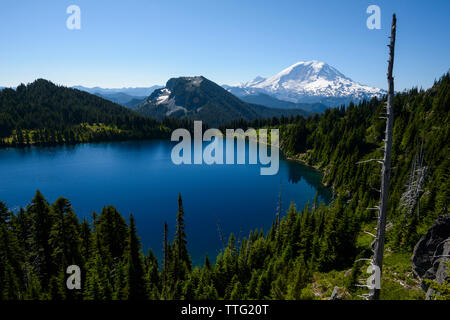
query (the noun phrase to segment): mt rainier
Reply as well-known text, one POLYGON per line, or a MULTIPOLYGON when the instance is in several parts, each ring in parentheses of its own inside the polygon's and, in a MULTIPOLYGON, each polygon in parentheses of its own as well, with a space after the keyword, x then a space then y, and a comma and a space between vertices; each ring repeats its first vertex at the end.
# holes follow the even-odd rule
POLYGON ((285 69, 279 73, 269 78, 258 77, 251 81, 234 86, 223 86, 229 91, 244 100, 248 99, 252 96, 265 95, 276 99, 293 103, 321 103, 329 107, 333 107, 342 104, 347 104, 351 101, 357 102, 363 99, 370 99, 374 97, 380 97, 385 94, 384 90, 360 84, 347 77, 336 69, 326 63, 313 60, 314 61, 301 61, 285 69))

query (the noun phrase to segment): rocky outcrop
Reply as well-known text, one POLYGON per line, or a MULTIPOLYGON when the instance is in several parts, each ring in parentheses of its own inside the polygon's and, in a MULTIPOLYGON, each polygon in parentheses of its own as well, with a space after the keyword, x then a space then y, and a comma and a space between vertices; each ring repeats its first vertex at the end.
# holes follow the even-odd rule
MULTIPOLYGON (((411 261, 414 274, 421 279, 430 279, 436 281, 441 284, 448 279, 448 269, 446 265, 446 262, 450 261, 450 215, 443 215, 438 218, 434 224, 415 246, 411 261)), ((422 283, 422 287, 427 293, 428 300, 434 293, 423 280, 422 283)))
POLYGON ((349 293, 345 288, 341 287, 335 286, 329 299, 330 300, 342 300, 350 298, 350 294, 349 293))

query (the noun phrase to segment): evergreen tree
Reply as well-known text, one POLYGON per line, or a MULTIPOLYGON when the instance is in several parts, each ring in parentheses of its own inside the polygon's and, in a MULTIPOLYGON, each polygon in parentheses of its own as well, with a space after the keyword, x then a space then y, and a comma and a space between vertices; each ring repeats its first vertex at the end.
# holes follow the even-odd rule
POLYGON ((108 206, 103 208, 102 212, 95 223, 97 224, 95 231, 97 233, 99 245, 99 250, 103 257, 103 258, 108 265, 112 265, 114 261, 123 258, 124 252, 128 244, 129 235, 128 234, 128 227, 125 220, 117 210, 117 209, 112 206, 108 206))
MULTIPOLYGON (((81 241, 79 233, 79 222, 77 217, 73 211, 69 200, 65 198, 58 198, 52 206, 51 210, 54 222, 51 228, 49 242, 52 252, 53 269, 52 271, 56 280, 60 284, 58 285, 64 284, 65 272, 68 266, 73 265, 79 266, 83 274, 85 272, 84 267, 84 262, 81 251, 81 241)), ((77 291, 67 289, 67 293, 62 293, 57 297, 73 299, 79 295, 77 291)), ((55 292, 59 292, 63 289, 59 288, 55 292)), ((65 289, 65 285, 61 287, 65 289)), ((52 289, 56 290, 56 286, 52 289)))
POLYGON ((191 262, 186 245, 187 243, 185 229, 184 215, 184 211, 181 194, 179 194, 178 201, 178 211, 176 217, 176 229, 174 243, 173 247, 176 261, 177 277, 179 279, 184 279, 186 272, 191 271, 191 262))
POLYGON ((41 192, 38 189, 35 196, 27 208, 27 212, 31 217, 32 224, 31 227, 32 232, 31 243, 31 263, 40 280, 43 287, 47 289, 52 269, 52 255, 51 248, 49 243, 50 233, 52 225, 52 220, 50 212, 50 207, 41 192))
POLYGON ((143 262, 140 247, 139 239, 137 233, 135 221, 133 215, 130 215, 129 239, 128 244, 129 244, 128 253, 128 276, 127 274, 128 282, 127 286, 128 288, 128 298, 131 300, 142 300, 147 298, 146 293, 146 284, 144 274, 143 262))
POLYGON ((24 292, 24 286, 21 280, 23 279, 22 265, 24 264, 23 255, 20 245, 15 233, 11 229, 10 223, 12 214, 9 211, 4 203, 0 201, 0 300, 19 299, 23 298, 24 292))

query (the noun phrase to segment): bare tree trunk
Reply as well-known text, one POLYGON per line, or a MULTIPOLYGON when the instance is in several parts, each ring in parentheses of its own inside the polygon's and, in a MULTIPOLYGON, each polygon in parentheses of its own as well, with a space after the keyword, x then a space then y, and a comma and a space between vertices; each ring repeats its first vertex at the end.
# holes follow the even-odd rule
MULTIPOLYGON (((373 262, 374 267, 373 272, 379 272, 379 276, 378 279, 381 279, 382 268, 384 248, 387 207, 391 165, 391 157, 393 133, 394 114, 393 114, 394 80, 392 74, 394 62, 395 39, 396 35, 396 16, 394 13, 392 21, 390 44, 388 47, 390 48, 390 52, 388 64, 388 71, 387 75, 388 83, 387 116, 385 138, 385 149, 382 167, 382 176, 381 191, 376 241, 373 262)), ((371 289, 369 297, 370 300, 378 300, 380 295, 380 288, 375 287, 371 289)), ((373 277, 376 282, 378 277, 373 277)))
POLYGON ((406 191, 402 195, 400 199, 399 208, 405 210, 409 219, 413 214, 414 211, 417 207, 417 216, 419 216, 420 204, 420 197, 423 191, 423 186, 425 182, 428 168, 424 164, 424 138, 422 138, 422 142, 421 147, 419 153, 415 155, 412 161, 408 182, 406 186, 406 191))

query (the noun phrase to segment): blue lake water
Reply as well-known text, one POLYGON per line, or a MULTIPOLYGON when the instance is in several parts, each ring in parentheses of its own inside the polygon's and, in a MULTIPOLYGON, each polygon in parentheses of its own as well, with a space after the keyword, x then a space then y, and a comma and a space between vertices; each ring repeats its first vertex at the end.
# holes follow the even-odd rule
POLYGON ((194 264, 201 264, 206 253, 214 260, 222 245, 217 228, 217 220, 226 239, 232 231, 237 236, 248 236, 249 230, 262 228, 267 231, 275 218, 281 182, 283 215, 292 200, 299 209, 313 200, 317 190, 321 202, 329 203, 332 193, 321 185, 321 176, 317 171, 301 164, 283 159, 280 154, 280 166, 278 174, 273 176, 260 176, 260 165, 174 165, 171 160, 171 151, 174 144, 169 141, 151 141, 99 143, 52 147, 34 147, 22 149, 0 149, 0 200, 15 210, 28 204, 38 188, 51 204, 60 196, 70 199, 74 210, 80 218, 85 217, 90 221, 92 212, 100 213, 103 206, 112 204, 127 218, 132 212, 137 222, 138 230, 145 251, 150 247, 158 257, 162 257, 163 224, 166 220, 169 225, 169 233, 172 237, 174 232, 178 193, 182 193, 189 250, 194 264))

